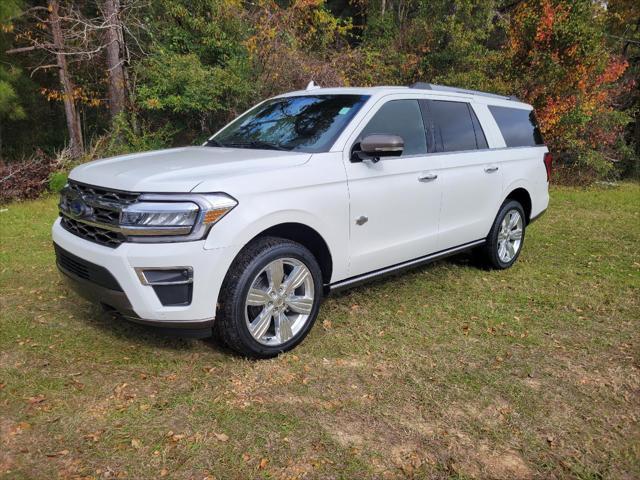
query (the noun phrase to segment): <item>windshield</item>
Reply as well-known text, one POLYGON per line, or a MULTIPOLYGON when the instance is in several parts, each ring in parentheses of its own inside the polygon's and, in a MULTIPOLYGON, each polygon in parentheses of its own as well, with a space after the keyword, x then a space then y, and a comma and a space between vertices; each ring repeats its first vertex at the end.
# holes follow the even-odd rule
POLYGON ((290 151, 298 151, 314 153, 328 151, 342 131, 369 97, 362 95, 310 95, 279 98, 269 100, 257 106, 230 124, 206 143, 210 146, 283 150, 290 151))

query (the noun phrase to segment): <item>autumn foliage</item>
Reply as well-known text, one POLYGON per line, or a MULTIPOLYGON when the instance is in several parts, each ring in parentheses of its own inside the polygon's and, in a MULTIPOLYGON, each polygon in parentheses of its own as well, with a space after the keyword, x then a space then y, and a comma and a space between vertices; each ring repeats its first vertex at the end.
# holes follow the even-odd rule
POLYGON ((0 85, 0 157, 7 162, 30 155, 36 147, 52 154, 69 145, 69 121, 68 112, 75 109, 85 141, 84 150, 96 156, 158 145, 158 139, 167 138, 167 146, 197 143, 259 99, 303 87, 312 79, 323 86, 407 85, 419 80, 516 96, 533 105, 546 141, 554 155, 563 180, 580 182, 640 174, 638 158, 640 96, 637 88, 640 4, 631 1, 553 0, 261 0, 246 3, 239 0, 100 0, 96 2, 48 1, 49 9, 32 0, 11 0, 12 8, 0 12, 0 58, 0 85), (59 5, 60 45, 51 47, 52 5, 59 5), (111 73, 116 66, 123 69, 120 82, 111 73), (126 98, 125 113, 113 98, 126 98), (104 33, 111 32, 118 41, 117 49, 104 33), (68 67, 62 74, 58 64, 65 59, 68 67))

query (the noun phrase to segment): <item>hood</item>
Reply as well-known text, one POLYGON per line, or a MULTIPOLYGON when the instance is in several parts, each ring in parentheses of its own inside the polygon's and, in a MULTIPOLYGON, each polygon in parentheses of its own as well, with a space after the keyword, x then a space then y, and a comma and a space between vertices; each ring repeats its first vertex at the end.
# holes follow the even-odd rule
POLYGON ((197 185, 206 180, 222 180, 229 177, 235 177, 261 171, 290 167, 302 164, 309 160, 311 154, 307 153, 234 148, 198 147, 186 147, 119 156, 90 162, 79 166, 72 170, 69 179, 87 184, 131 192, 184 193, 192 191, 197 185))

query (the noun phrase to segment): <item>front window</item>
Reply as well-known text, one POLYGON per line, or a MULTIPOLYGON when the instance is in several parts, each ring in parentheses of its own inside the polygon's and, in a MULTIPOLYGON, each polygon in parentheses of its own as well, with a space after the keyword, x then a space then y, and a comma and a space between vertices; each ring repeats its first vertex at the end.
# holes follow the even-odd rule
POLYGON ((272 99, 262 103, 234 121, 206 143, 211 146, 242 148, 269 149, 315 153, 328 151, 341 133, 369 97, 362 95, 307 95, 272 99))
POLYGON ((397 135, 403 138, 404 142, 403 156, 427 154, 426 135, 422 116, 419 105, 417 100, 393 100, 386 103, 379 109, 360 134, 360 140, 369 135, 374 134, 384 134, 397 135))

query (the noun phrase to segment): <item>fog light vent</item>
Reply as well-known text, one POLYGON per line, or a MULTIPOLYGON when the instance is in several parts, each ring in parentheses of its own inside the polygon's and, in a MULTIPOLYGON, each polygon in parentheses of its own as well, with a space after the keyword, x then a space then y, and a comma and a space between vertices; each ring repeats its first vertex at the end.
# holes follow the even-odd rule
POLYGON ((135 268, 136 272, 142 284, 152 286, 153 289, 163 306, 185 306, 190 304, 192 300, 193 284, 193 271, 192 267, 172 267, 170 268, 135 268))

